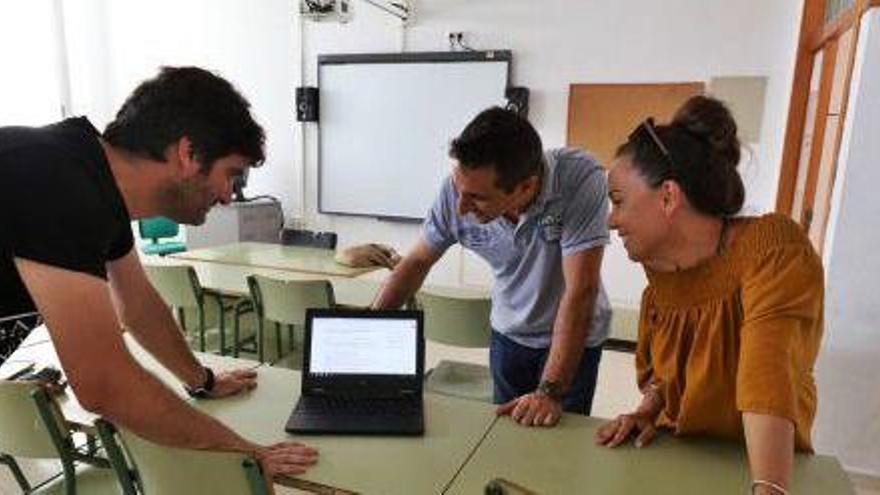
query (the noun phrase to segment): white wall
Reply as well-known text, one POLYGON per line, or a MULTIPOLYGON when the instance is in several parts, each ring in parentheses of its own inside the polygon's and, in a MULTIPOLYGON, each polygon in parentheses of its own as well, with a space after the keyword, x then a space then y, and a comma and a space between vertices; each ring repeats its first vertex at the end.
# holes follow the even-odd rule
POLYGON ((295 27, 297 20, 293 2, 278 0, 247 2, 236 0, 189 0, 185 2, 154 0, 149 2, 94 0, 70 0, 65 3, 72 70, 74 111, 89 116, 97 127, 103 128, 128 95, 140 81, 155 75, 161 65, 197 65, 217 72, 231 81, 251 103, 257 120, 267 130, 267 161, 263 168, 249 177, 253 191, 274 194, 286 205, 294 205, 297 199, 298 157, 293 139, 297 129, 293 111, 293 88, 297 85, 299 46, 295 27))
POLYGON ((58 59, 60 54, 53 3, 49 0, 0 3, 0 60, 3 70, 0 80, 0 126, 13 125, 41 125, 58 120, 62 103, 66 103, 62 95, 61 73, 58 59), (28 50, 8 49, 15 46, 27 46, 28 50))
MULTIPOLYGON (((72 0, 65 5, 71 25, 69 30, 75 111, 88 114, 101 128, 139 80, 152 76, 160 65, 197 64, 217 71, 234 82, 253 104, 254 113, 267 130, 267 165, 252 176, 249 194, 266 193, 280 197, 288 216, 304 220, 309 227, 336 230, 342 246, 369 241, 388 242, 404 252, 418 236, 419 227, 360 218, 316 214, 317 124, 296 124, 292 105, 293 91, 302 76, 307 84, 316 84, 316 55, 325 53, 397 51, 403 46, 412 51, 446 50, 448 30, 465 31, 467 41, 476 48, 508 48, 514 50, 513 83, 532 88, 531 117, 547 147, 564 145, 569 83, 592 82, 707 81, 714 76, 748 75, 769 77, 760 143, 751 144, 751 160, 743 165, 750 211, 767 211, 773 208, 800 10, 798 0, 767 2, 756 0, 730 2, 691 0, 622 2, 559 0, 537 2, 418 0, 415 23, 403 33, 399 22, 362 1, 353 0, 354 16, 348 24, 299 22, 294 1, 264 0, 257 3, 234 0, 152 1, 72 0), (299 73, 301 54, 305 59, 303 74, 299 73)), ((602 276, 615 304, 636 306, 645 281, 641 269, 628 261, 617 238, 607 252, 602 276)), ((491 278, 483 262, 454 248, 431 274, 431 283, 489 285, 491 278)))
POLYGON ((880 175, 877 160, 880 155, 880 141, 876 138, 880 125, 880 7, 863 17, 849 100, 825 249, 826 285, 826 332, 817 368, 820 403, 815 431, 816 449, 837 454, 847 468, 880 476, 880 390, 878 357, 880 353, 880 298, 877 293, 880 256, 874 255, 880 243, 880 203, 876 199, 880 175))
MULTIPOLYGON (((406 32, 406 48, 411 51, 447 50, 447 31, 465 31, 468 42, 477 49, 510 48, 514 55, 512 83, 531 87, 531 118, 548 148, 565 144, 568 90, 570 83, 707 81, 714 76, 748 75, 769 77, 760 144, 753 142, 742 169, 748 188, 748 211, 768 211, 774 208, 778 172, 800 13, 800 1, 763 2, 758 0, 730 2, 692 0, 623 2, 556 0, 533 2, 502 0, 466 1, 419 0, 414 24, 406 32)), ((308 23, 304 25, 307 82, 316 83, 316 56, 323 53, 393 51, 401 48, 399 23, 362 2, 354 1, 354 19, 348 24, 308 23)), ((316 214, 316 125, 309 124, 306 135, 307 217, 309 224, 338 231, 343 245, 371 239, 389 241, 404 251, 418 235, 418 227, 396 225, 374 220, 316 214)), ((630 262, 617 238, 604 257, 603 276, 611 298, 617 305, 636 306, 645 283, 641 269, 630 262)), ((449 284, 489 284, 491 278, 482 261, 454 249, 431 275, 431 282, 449 284)))

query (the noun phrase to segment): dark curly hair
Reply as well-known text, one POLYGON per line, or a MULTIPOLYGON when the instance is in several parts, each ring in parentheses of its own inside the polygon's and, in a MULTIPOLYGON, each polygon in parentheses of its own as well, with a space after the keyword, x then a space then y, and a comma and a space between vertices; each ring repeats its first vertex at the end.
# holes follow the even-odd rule
POLYGON ((665 180, 674 180, 680 185, 686 196, 695 209, 705 214, 720 217, 732 216, 739 212, 743 206, 745 193, 742 179, 737 169, 741 153, 736 124, 727 106, 720 100, 705 96, 696 96, 689 99, 676 113, 669 125, 658 125, 653 127, 656 136, 669 153, 667 157, 648 132, 634 131, 629 140, 618 148, 616 155, 630 157, 635 168, 652 188, 656 188, 665 180))
POLYGON ((201 163, 203 173, 208 173, 216 160, 234 153, 244 156, 252 166, 259 166, 265 160, 264 149, 265 136, 262 127, 256 123, 250 113, 250 104, 228 81, 206 70, 195 67, 162 67, 158 75, 140 84, 127 99, 112 122, 107 125, 103 136, 110 144, 142 157, 164 162, 166 148, 185 136, 191 141, 195 155, 201 163))
POLYGON ((512 192, 516 185, 531 176, 541 174, 543 170, 543 151, 541 139, 530 123, 524 118, 513 111, 497 107, 493 107, 479 113, 451 143, 449 153, 450 157, 458 161, 463 168, 472 169, 493 166, 497 176, 497 186, 508 193, 512 192))

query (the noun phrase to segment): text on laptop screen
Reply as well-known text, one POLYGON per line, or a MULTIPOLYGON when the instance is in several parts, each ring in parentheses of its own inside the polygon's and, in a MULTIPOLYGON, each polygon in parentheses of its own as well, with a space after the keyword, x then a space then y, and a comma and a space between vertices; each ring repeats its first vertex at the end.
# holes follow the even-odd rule
POLYGON ((413 319, 387 318, 351 318, 315 317, 312 322, 310 357, 310 374, 370 374, 393 375, 415 375, 417 360, 417 321, 413 319))

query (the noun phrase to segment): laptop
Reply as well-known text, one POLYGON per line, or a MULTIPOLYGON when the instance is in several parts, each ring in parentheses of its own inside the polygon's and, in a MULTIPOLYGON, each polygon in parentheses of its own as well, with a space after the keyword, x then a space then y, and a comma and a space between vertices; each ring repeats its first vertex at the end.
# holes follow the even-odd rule
POLYGON ((419 435, 424 432, 423 399, 424 351, 423 317, 421 311, 380 311, 325 309, 307 309, 306 316, 301 396, 286 425, 286 431, 301 434, 368 434, 419 435))

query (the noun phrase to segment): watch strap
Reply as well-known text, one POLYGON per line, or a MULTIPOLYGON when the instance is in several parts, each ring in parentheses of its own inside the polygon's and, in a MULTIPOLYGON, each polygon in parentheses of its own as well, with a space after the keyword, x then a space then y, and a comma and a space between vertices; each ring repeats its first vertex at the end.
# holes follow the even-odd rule
POLYGON ((215 375, 212 369, 208 367, 203 367, 206 375, 204 383, 197 387, 192 388, 188 386, 185 386, 186 391, 191 397, 198 398, 204 398, 209 396, 210 392, 214 389, 215 383, 215 375))
POLYGON ((538 385, 537 392, 542 394, 556 401, 560 401, 564 398, 565 394, 560 383, 552 380, 541 380, 538 385))

